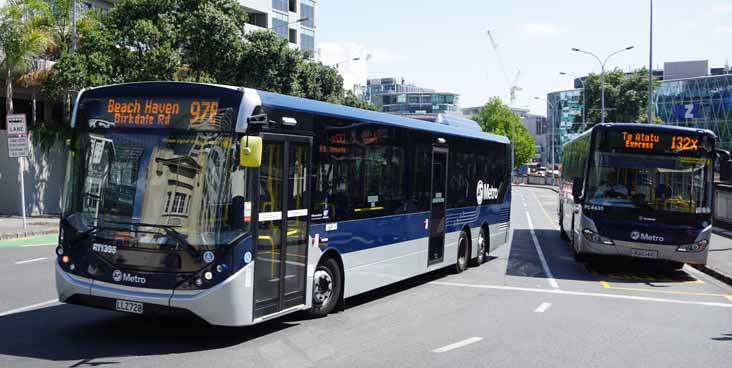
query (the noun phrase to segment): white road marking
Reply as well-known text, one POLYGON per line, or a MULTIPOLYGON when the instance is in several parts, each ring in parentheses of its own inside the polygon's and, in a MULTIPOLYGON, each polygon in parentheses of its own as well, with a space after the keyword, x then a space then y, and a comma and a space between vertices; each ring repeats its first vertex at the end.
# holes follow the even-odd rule
POLYGON ((545 303, 547 302, 543 303, 534 310, 534 312, 538 313, 542 313, 549 309, 550 308, 552 304, 550 303, 545 303))
POLYGON ((530 292, 560 295, 583 296, 618 299, 655 302, 678 304, 696 305, 728 308, 732 308, 732 303, 703 302, 649 297, 634 296, 618 294, 614 294, 587 292, 582 292, 552 289, 529 288, 494 285, 480 285, 446 282, 440 282, 437 281, 428 283, 437 285, 487 289, 530 292))
POLYGON ((437 353, 442 353, 456 349, 481 341, 484 338, 480 337, 473 337, 448 345, 433 350, 430 352, 437 353))
POLYGON ((47 301, 27 306, 15 309, 0 313, 0 317, 2 317, 18 313, 45 306, 57 303, 59 299, 55 299, 47 301))
POLYGON ((558 284, 552 273, 544 256, 543 252, 541 248, 534 230, 533 224, 530 216, 528 212, 526 214, 529 226, 529 228, 535 248, 542 264, 543 269, 549 283, 551 287, 555 288, 555 289, 559 288, 558 284))
POLYGON ((48 243, 46 244, 27 244, 19 246, 21 247, 29 247, 46 246, 54 246, 59 244, 57 243, 48 243))
POLYGON ((48 258, 46 257, 40 257, 42 258, 38 258, 27 260, 15 262, 16 265, 24 264, 34 262, 45 260, 48 258))

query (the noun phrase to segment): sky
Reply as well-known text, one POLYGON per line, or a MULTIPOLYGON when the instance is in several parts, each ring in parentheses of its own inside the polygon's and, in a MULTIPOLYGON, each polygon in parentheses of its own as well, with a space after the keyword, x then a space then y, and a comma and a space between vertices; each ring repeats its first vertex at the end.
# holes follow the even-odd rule
MULTIPOLYGON (((345 56, 349 58, 360 57, 353 52, 371 55, 339 66, 343 71, 371 77, 399 77, 419 86, 460 94, 460 106, 465 107, 484 105, 491 96, 498 96, 508 104, 510 87, 519 69, 520 74, 517 85, 524 89, 517 93, 515 107, 529 107, 533 113, 546 114, 546 102, 534 99, 535 95, 545 99, 548 92, 573 88, 572 78, 559 75, 561 71, 577 75, 600 72, 599 62, 590 56, 570 51, 574 47, 595 53, 602 58, 615 51, 633 45, 634 49, 614 56, 607 62, 607 69, 619 68, 625 70, 647 66, 649 61, 649 0, 448 0, 318 0, 316 9, 317 47, 329 50, 329 59, 345 56), (489 29, 498 45, 498 52, 494 51, 487 34, 489 29), (341 46, 348 51, 337 51, 341 46)), ((666 61, 709 60, 710 67, 723 67, 732 54, 732 0, 655 0, 654 5, 654 68, 661 68, 666 61)))

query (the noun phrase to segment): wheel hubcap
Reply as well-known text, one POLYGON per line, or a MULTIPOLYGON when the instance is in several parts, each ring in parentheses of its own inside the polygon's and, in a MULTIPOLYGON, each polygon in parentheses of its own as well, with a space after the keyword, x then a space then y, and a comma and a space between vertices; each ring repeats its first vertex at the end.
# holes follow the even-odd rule
POLYGON ((479 246, 478 261, 482 263, 485 253, 485 243, 483 235, 481 234, 479 237, 479 246))
POLYGON ((465 251, 466 249, 465 244, 465 240, 463 239, 461 239, 460 244, 459 251, 460 249, 460 255, 458 259, 458 263, 459 262, 461 267, 463 267, 466 261, 465 251))
POLYGON ((327 272, 322 270, 315 271, 314 280, 314 299, 321 304, 325 304, 332 294, 333 284, 331 275, 327 272))

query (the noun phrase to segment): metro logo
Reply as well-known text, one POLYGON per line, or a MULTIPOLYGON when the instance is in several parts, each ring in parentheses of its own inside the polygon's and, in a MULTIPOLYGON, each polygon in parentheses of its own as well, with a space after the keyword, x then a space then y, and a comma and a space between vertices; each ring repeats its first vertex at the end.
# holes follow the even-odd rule
POLYGON ((498 188, 494 188, 489 184, 485 184, 479 179, 476 190, 476 194, 477 204, 480 205, 482 204, 483 200, 496 200, 499 196, 499 192, 498 188))
POLYGON ((663 242, 665 238, 661 236, 638 232, 640 231, 634 231, 632 232, 631 232, 630 236, 632 240, 636 240, 652 242, 663 242))

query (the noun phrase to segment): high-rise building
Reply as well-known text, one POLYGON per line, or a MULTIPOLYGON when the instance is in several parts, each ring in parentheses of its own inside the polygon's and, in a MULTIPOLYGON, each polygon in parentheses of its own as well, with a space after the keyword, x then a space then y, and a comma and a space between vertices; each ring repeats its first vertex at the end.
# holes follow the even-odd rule
POLYGON ((248 14, 246 31, 255 30, 270 29, 283 38, 289 40, 291 46, 311 54, 315 53, 315 0, 239 0, 240 4, 244 7, 248 14))
POLYGON ((370 102, 379 108, 379 111, 384 112, 401 115, 436 115, 442 113, 455 114, 459 114, 459 95, 454 93, 444 92, 437 92, 432 89, 424 88, 405 83, 403 78, 399 81, 395 78, 375 78, 368 80, 364 99, 370 102))

